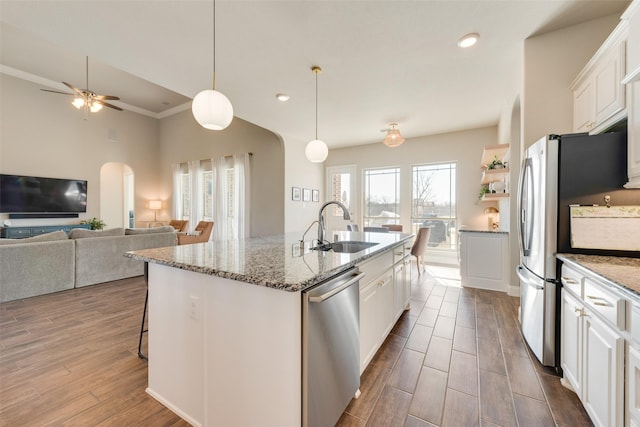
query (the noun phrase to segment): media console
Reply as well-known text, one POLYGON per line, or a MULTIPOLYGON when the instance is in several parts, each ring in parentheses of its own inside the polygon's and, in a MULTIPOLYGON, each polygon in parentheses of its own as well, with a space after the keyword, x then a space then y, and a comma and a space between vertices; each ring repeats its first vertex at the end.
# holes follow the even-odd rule
POLYGON ((66 232, 68 234, 72 228, 78 228, 89 229, 91 228, 90 224, 67 224, 67 225, 33 226, 16 226, 0 228, 0 238, 26 238, 61 230, 66 232))

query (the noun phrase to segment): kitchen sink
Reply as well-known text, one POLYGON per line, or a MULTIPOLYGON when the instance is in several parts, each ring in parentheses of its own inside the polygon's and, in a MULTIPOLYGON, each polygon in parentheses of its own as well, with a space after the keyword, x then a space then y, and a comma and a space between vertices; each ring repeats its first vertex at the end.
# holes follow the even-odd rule
POLYGON ((339 241, 337 242, 329 243, 311 248, 314 250, 328 251, 332 251, 338 253, 356 253, 376 245, 379 243, 356 241, 339 241))

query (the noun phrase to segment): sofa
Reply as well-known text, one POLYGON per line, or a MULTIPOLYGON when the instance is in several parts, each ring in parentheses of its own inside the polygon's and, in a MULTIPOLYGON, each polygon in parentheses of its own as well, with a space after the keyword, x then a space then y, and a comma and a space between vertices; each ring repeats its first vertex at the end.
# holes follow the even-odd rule
POLYGON ((65 232, 59 231, 25 239, 0 239, 0 302, 9 301, 141 275, 144 271, 144 263, 122 256, 128 251, 177 245, 177 234, 171 226, 151 229, 112 229, 101 231, 74 229, 67 236, 65 232))

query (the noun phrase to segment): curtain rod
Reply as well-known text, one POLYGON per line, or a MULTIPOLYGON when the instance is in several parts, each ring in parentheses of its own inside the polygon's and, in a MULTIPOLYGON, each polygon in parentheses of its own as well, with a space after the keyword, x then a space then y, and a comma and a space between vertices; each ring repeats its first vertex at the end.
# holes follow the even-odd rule
MULTIPOLYGON (((231 158, 234 156, 232 155, 228 155, 224 156, 224 158, 231 158)), ((248 152, 249 157, 250 156, 253 156, 253 153, 252 152, 248 152)))

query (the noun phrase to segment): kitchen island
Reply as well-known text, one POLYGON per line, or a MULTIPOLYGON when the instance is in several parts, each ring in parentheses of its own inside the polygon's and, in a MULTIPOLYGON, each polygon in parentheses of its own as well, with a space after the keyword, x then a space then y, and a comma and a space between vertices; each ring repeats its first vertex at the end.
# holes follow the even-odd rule
POLYGON ((298 241, 300 234, 206 243, 130 252, 125 255, 148 263, 149 309, 149 364, 148 393, 193 425, 274 426, 300 426, 302 417, 302 292, 355 266, 378 263, 392 269, 395 258, 393 248, 401 248, 403 260, 412 235, 397 233, 353 233, 340 231, 329 234, 338 240, 371 242, 376 245, 355 253, 340 253, 310 250, 309 241, 302 250, 298 241))

